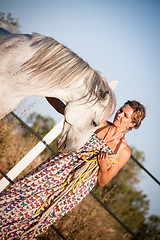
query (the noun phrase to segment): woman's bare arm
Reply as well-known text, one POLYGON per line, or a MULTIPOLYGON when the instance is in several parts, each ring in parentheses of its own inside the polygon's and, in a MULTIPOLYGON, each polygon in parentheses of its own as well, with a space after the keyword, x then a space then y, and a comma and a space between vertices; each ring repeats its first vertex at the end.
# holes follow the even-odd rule
POLYGON ((50 97, 46 97, 47 100, 53 108, 55 108, 56 111, 63 115, 64 115, 65 105, 61 100, 56 98, 50 97))
POLYGON ((119 153, 118 158, 118 163, 108 169, 107 168, 109 164, 108 155, 101 154, 101 156, 99 155, 98 159, 99 165, 99 169, 97 181, 100 187, 101 186, 105 186, 118 172, 125 164, 129 159, 131 154, 131 151, 127 145, 126 148, 125 148, 119 153))

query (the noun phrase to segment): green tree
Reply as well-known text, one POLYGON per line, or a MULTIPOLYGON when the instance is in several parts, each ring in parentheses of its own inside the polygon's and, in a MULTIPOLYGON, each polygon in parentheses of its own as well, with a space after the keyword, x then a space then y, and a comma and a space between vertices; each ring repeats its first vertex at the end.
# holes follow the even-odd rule
MULTIPOLYGON (((34 112, 32 113, 31 113, 27 119, 27 122, 30 127, 31 125, 31 128, 35 130, 41 137, 43 137, 52 129, 55 124, 55 121, 50 117, 45 117, 40 114, 38 114, 34 112)), ((24 129, 24 133, 23 135, 24 137, 28 137, 30 134, 27 129, 24 129)))
MULTIPOLYGON (((35 113, 31 113, 27 119, 27 124, 39 135, 43 138, 54 126, 55 125, 55 121, 50 117, 45 117, 41 115, 34 112, 35 113)), ((38 142, 39 140, 37 137, 32 134, 29 130, 24 127, 23 128, 23 132, 22 134, 25 139, 29 142, 34 139, 34 142, 38 142)), ((50 145, 53 149, 56 153, 57 151, 57 142, 58 136, 50 145)), ((44 152, 46 155, 47 151, 50 156, 51 152, 50 151, 46 149, 44 152)), ((53 153, 52 154, 53 156, 53 153)))
POLYGON ((144 223, 140 225, 136 234, 137 234, 137 235, 140 239, 151 240, 160 240, 160 217, 159 217, 155 215, 152 215, 148 217, 144 223))
POLYGON ((19 25, 19 19, 14 19, 12 16, 11 12, 10 11, 7 15, 3 12, 0 12, 0 19, 5 20, 11 23, 18 28, 22 26, 19 25))

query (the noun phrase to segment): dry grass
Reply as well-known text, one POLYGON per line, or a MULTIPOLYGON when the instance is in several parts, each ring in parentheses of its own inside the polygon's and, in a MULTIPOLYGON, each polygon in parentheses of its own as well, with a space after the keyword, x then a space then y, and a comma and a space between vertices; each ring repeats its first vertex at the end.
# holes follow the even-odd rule
MULTIPOLYGON (((128 235, 126 235, 122 232, 117 232, 117 223, 109 213, 93 198, 90 193, 86 198, 71 211, 57 222, 54 225, 63 235, 67 240, 86 240, 90 239, 95 240, 120 240, 118 239, 125 240, 130 239, 128 235)), ((37 237, 37 240, 59 240, 62 238, 50 227, 48 230, 37 237)))
MULTIPOLYGON (((5 173, 9 172, 25 155, 35 146, 38 141, 33 134, 30 134, 30 136, 29 141, 23 138, 22 133, 23 129, 17 120, 11 120, 7 118, 0 121, 0 162, 1 170, 5 173)), ((44 152, 33 161, 16 179, 15 181, 16 181, 27 174, 29 172, 37 166, 43 161, 48 158, 51 154, 49 151, 45 151, 45 155, 44 152)), ((2 176, 0 173, 0 178, 2 178, 2 176)))

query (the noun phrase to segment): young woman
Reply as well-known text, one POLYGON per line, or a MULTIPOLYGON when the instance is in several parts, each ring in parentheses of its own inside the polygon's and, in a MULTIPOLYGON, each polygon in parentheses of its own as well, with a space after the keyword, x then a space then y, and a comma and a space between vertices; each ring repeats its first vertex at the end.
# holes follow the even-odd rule
MULTIPOLYGON (((137 101, 130 101, 128 100, 117 112, 114 119, 113 124, 107 121, 103 122, 96 132, 95 131, 96 136, 103 140, 108 145, 109 150, 103 153, 103 152, 99 154, 98 159, 99 167, 98 178, 97 180, 99 185, 102 186, 106 185, 117 173, 129 159, 131 154, 131 150, 127 144, 125 137, 125 134, 133 128, 138 129, 141 124, 141 121, 145 118, 146 114, 145 107, 137 101), (110 166, 110 162, 108 158, 108 151, 113 152, 117 149, 116 153, 118 161, 116 164, 109 169, 106 168, 107 165, 110 166), (119 143, 119 148, 118 146, 119 143)), ((58 99, 54 98, 46 98, 49 103, 60 113, 64 115, 65 106, 63 102, 58 99)))
MULTIPOLYGON (((143 105, 136 101, 127 101, 116 114, 113 123, 106 121, 103 123, 91 137, 89 141, 78 151, 68 155, 62 153, 48 159, 16 183, 6 190, 0 195, 0 226, 1 224, 0 233, 1 239, 32 239, 39 234, 48 228, 51 224, 59 219, 79 203, 92 189, 95 185, 97 181, 100 186, 106 185, 116 174, 130 158, 131 152, 125 139, 125 133, 134 128, 139 128, 140 125, 145 116, 145 109, 143 105), (98 167, 87 167, 86 173, 80 172, 85 166, 85 162, 90 163, 90 160, 93 165, 98 163, 98 167), (71 188, 70 186, 74 178, 75 174, 77 174, 79 180, 71 188), (94 153, 98 153, 96 162, 94 153), (88 175, 88 178, 86 177, 90 170, 91 174, 88 175)), ((48 101, 59 113, 64 114, 65 106, 60 100, 53 98, 47 98, 48 101)))

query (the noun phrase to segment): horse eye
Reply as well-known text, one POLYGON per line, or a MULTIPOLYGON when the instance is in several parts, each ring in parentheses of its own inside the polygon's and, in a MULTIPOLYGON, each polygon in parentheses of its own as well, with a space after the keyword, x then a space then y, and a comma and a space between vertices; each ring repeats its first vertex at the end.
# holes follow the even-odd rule
POLYGON ((92 123, 93 126, 96 127, 98 126, 96 122, 93 120, 92 123))
POLYGON ((107 97, 105 96, 108 95, 109 93, 108 89, 107 91, 103 91, 101 88, 99 92, 100 93, 100 97, 103 98, 107 97))

